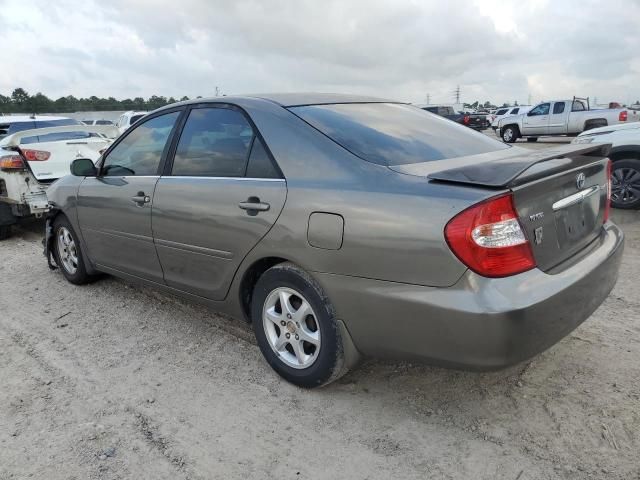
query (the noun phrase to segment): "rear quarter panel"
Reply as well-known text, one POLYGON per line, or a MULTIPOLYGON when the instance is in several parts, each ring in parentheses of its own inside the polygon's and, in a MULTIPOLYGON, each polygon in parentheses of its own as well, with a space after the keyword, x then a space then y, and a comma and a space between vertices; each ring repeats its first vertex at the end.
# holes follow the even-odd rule
POLYGON ((454 284, 467 269, 450 251, 445 241, 443 231, 448 220, 461 210, 492 193, 474 188, 437 184, 422 177, 402 174, 356 157, 283 108, 271 105, 250 110, 251 116, 281 168, 287 181, 287 201, 279 219, 267 236, 257 245, 244 262, 243 268, 261 258, 269 256, 281 257, 297 263, 307 270, 434 286, 448 286, 454 284), (344 217, 344 237, 340 250, 328 250, 311 246, 307 238, 309 216, 315 212, 335 213, 344 217))

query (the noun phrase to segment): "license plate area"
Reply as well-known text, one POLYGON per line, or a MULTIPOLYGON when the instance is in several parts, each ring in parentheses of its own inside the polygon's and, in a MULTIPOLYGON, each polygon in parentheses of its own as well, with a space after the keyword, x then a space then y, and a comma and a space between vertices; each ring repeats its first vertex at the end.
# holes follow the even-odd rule
POLYGON ((590 196, 575 204, 561 209, 555 212, 555 219, 558 244, 561 250, 579 248, 584 243, 590 241, 593 236, 597 234, 598 228, 597 224, 600 210, 600 195, 595 194, 590 196))

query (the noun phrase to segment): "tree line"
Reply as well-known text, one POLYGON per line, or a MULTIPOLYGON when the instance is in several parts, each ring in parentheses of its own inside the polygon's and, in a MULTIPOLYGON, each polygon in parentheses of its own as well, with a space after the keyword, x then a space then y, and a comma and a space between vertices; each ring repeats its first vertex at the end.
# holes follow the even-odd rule
POLYGON ((77 98, 71 94, 54 100, 39 92, 31 96, 24 88, 17 88, 8 96, 0 94, 0 114, 19 113, 31 114, 52 113, 67 113, 81 111, 109 111, 132 110, 152 110, 179 101, 189 100, 188 96, 183 96, 178 100, 173 97, 168 97, 153 95, 146 99, 139 97, 120 100, 113 97, 103 98, 92 96, 85 98, 77 98))

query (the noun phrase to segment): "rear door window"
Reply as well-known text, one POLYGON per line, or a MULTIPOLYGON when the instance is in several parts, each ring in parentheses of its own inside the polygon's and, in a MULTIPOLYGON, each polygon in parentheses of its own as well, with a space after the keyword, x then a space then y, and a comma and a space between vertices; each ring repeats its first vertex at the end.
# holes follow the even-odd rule
POLYGON ((554 105, 553 110, 553 114, 560 114, 564 112, 565 107, 565 103, 563 102, 556 102, 554 105))
POLYGON ((355 155, 370 162, 385 166, 417 163, 485 153, 511 148, 505 144, 454 122, 430 115, 423 110, 410 105, 389 103, 353 103, 289 107, 290 111, 355 155))
POLYGON ((510 113, 515 115, 516 114, 520 113, 519 112, 519 108, 516 108, 512 109, 510 113))
POLYGON ((177 176, 241 177, 245 175, 249 153, 254 137, 254 133, 248 121, 240 111, 224 108, 198 108, 191 111, 181 134, 173 162, 172 175, 177 176))
POLYGON ((585 105, 580 101, 573 101, 572 106, 572 111, 582 111, 586 110, 585 105))
POLYGON ((496 112, 497 117, 498 116, 506 114, 508 111, 508 109, 504 108, 506 109, 501 109, 496 112))

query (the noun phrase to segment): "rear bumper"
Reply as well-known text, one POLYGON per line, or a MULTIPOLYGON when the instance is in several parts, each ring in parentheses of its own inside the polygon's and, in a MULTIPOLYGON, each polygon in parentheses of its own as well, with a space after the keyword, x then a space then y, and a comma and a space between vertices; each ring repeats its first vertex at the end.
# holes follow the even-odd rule
POLYGON ((435 288, 327 274, 315 274, 335 306, 339 317, 344 321, 355 345, 363 354, 372 356, 423 360, 434 364, 475 369, 499 369, 527 359, 548 348, 567 335, 591 315, 606 298, 616 283, 624 245, 623 232, 612 223, 608 223, 585 257, 560 273, 548 274, 536 269, 516 276, 499 279, 487 279, 469 271, 451 288, 435 288))

